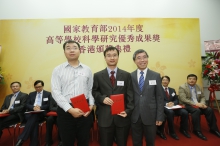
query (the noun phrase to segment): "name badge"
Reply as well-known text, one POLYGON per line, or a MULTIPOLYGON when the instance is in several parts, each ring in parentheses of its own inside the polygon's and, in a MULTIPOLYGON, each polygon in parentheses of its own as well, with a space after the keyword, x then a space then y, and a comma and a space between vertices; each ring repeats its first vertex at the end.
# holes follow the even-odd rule
POLYGON ((175 96, 175 93, 170 94, 173 96, 175 96))
POLYGON ((78 75, 81 76, 85 76, 85 73, 81 72, 78 72, 78 75))
POLYGON ((43 98, 43 101, 48 101, 48 98, 43 98))
POLYGON ((20 104, 20 100, 16 100, 15 103, 16 104, 20 104))
POLYGON ((156 80, 149 80, 149 85, 157 85, 156 82, 156 80))
POLYGON ((117 86, 124 86, 124 81, 117 81, 117 86))
POLYGON ((201 91, 197 91, 197 94, 201 94, 201 91))

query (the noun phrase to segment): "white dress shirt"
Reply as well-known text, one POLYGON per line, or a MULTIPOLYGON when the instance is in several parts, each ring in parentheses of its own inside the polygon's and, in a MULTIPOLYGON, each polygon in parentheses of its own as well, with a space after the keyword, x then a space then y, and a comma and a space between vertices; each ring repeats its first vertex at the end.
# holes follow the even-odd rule
POLYGON ((89 67, 81 63, 76 67, 71 66, 68 62, 65 62, 54 69, 52 73, 51 85, 52 89, 52 95, 55 100, 60 107, 65 111, 70 110, 68 109, 72 108, 70 104, 68 103, 71 103, 70 98, 82 94, 84 94, 86 98, 89 102, 89 105, 94 105, 94 99, 92 95, 93 77, 91 70, 89 67))

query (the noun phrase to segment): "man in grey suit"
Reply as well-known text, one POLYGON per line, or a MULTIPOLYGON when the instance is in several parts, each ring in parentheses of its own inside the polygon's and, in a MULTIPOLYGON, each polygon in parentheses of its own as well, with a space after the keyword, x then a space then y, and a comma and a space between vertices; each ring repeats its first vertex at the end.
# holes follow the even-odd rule
POLYGON ((119 52, 117 48, 113 47, 108 47, 104 52, 105 60, 107 64, 107 68, 94 74, 94 82, 92 92, 96 102, 97 108, 99 132, 100 132, 100 146, 112 146, 115 137, 118 146, 127 146, 127 139, 129 132, 131 120, 130 119, 131 114, 134 107, 133 92, 133 88, 132 86, 130 73, 122 70, 117 67, 117 64, 119 56, 119 52), (114 104, 110 97, 110 96, 115 94, 124 94, 124 104, 125 110, 120 113, 116 115, 111 115, 111 105, 114 104))
POLYGON ((18 123, 23 121, 24 119, 24 112, 26 108, 25 107, 28 96, 28 94, 24 93, 23 94, 20 90, 21 86, 21 83, 16 81, 17 82, 12 82, 10 86, 13 93, 14 94, 7 95, 2 106, 0 112, 1 110, 0 114, 10 114, 9 116, 3 117, 0 118, 0 137, 1 139, 2 131, 5 127, 11 126, 10 125, 18 123))
POLYGON ((142 49, 136 50, 133 56, 133 60, 137 66, 139 68, 138 69, 131 73, 132 82, 134 90, 134 98, 135 106, 131 117, 132 123, 131 122, 132 134, 133 146, 142 146, 142 142, 143 132, 145 137, 147 146, 154 146, 157 126, 161 125, 163 120, 164 120, 164 103, 163 90, 161 85, 161 81, 160 74, 153 71, 147 68, 148 62, 148 55, 146 51, 142 49))
POLYGON ((202 134, 201 130, 200 119, 201 119, 199 115, 204 114, 208 123, 210 130, 210 132, 220 138, 220 133, 217 125, 217 121, 213 110, 205 104, 205 97, 202 90, 201 89, 196 83, 197 81, 197 76, 194 74, 189 74, 187 77, 187 82, 179 87, 179 102, 185 105, 185 109, 191 114, 193 127, 193 132, 195 135, 203 140, 207 140, 207 138, 202 134))

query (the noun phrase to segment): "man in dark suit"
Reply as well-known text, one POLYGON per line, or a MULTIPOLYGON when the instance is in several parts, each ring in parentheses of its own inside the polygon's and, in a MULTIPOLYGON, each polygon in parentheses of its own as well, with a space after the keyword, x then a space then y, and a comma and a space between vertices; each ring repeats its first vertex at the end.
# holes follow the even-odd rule
MULTIPOLYGON (((56 124, 57 126, 57 116, 48 116, 46 122, 46 146, 51 146, 53 144, 52 137, 53 125, 56 124)), ((50 96, 50 105, 49 110, 53 112, 57 112, 58 105, 57 105, 56 101, 51 97, 53 96, 50 96)), ((62 146, 62 143, 59 132, 58 130, 58 138, 59 142, 58 146, 62 146)))
MULTIPOLYGON (((168 87, 168 86, 170 82, 170 77, 166 76, 162 76, 164 77, 161 77, 162 81, 162 86, 164 90, 164 95, 163 93, 164 99, 164 106, 167 106, 165 107, 164 108, 164 112, 167 118, 168 125, 169 131, 170 136, 176 140, 180 140, 179 139, 174 129, 174 123, 173 123, 175 114, 176 115, 179 116, 181 116, 180 127, 180 132, 185 136, 188 138, 190 138, 191 137, 188 132, 188 113, 184 108, 176 109, 167 109, 179 104, 178 96, 176 94, 175 89, 168 87)), ((164 130, 165 121, 164 123, 160 126, 158 126, 158 128, 157 135, 158 133, 160 137, 164 139, 166 138, 163 132, 164 130)))
POLYGON ((24 93, 23 94, 20 90, 21 86, 21 83, 16 81, 17 82, 12 82, 10 85, 11 89, 13 93, 14 94, 7 95, 1 108, 1 110, 0 114, 11 114, 8 116, 4 117, 0 117, 0 137, 1 139, 2 131, 4 128, 17 123, 22 122, 24 118, 24 114, 26 102, 27 100, 28 94, 24 93))
POLYGON ((179 99, 180 103, 184 104, 186 109, 189 113, 191 113, 193 127, 193 131, 195 135, 204 140, 207 140, 207 138, 202 134, 201 130, 200 119, 200 115, 203 114, 204 114, 208 123, 210 130, 210 132, 220 138, 220 135, 219 130, 217 126, 217 121, 215 115, 213 111, 210 107, 206 106, 205 99, 203 92, 200 87, 196 84, 197 80, 197 76, 194 74, 189 74, 187 77, 187 83, 184 84, 179 87, 179 99))
POLYGON ((26 107, 28 111, 33 111, 37 112, 32 114, 30 113, 25 114, 26 124, 25 122, 25 127, 21 134, 19 135, 17 144, 15 145, 17 146, 21 146, 25 140, 27 140, 29 137, 30 135, 30 145, 33 146, 38 146, 38 127, 39 122, 43 121, 45 118, 47 111, 48 113, 49 107, 49 101, 51 93, 47 91, 43 90, 44 84, 44 82, 40 80, 38 80, 34 82, 34 87, 36 91, 30 93, 27 102, 26 107), (45 111, 40 111, 43 110, 45 111))
POLYGON ((142 49, 136 50, 133 56, 133 60, 137 66, 139 68, 138 69, 131 73, 132 82, 134 90, 134 98, 135 106, 131 117, 132 123, 131 122, 132 134, 133 146, 142 146, 142 145, 143 131, 145 136, 147 146, 154 146, 157 126, 161 125, 163 120, 164 120, 164 107, 163 90, 161 85, 161 81, 160 74, 153 71, 147 68, 148 62, 148 55, 146 51, 142 49))
POLYGON ((92 92, 98 107, 98 121, 100 136, 100 146, 112 146, 115 136, 117 143, 118 146, 127 146, 127 139, 130 127, 130 119, 131 113, 134 107, 133 90, 131 81, 131 77, 129 73, 118 68, 117 69, 117 64, 119 57, 119 52, 117 48, 113 47, 107 47, 104 53, 105 60, 107 64, 107 68, 94 74, 94 81, 93 88, 92 92), (124 94, 124 100, 125 110, 120 113, 116 115, 111 115, 111 105, 115 103, 110 98, 110 96, 116 94, 124 94))

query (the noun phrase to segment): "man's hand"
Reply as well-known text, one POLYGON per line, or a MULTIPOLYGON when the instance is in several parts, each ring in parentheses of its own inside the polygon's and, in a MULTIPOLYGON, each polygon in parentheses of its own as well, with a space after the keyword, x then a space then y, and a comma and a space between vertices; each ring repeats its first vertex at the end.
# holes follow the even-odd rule
POLYGON ((109 105, 111 106, 114 102, 108 97, 106 97, 103 102, 104 104, 109 105))
POLYGON ((33 110, 36 111, 37 111, 41 110, 40 106, 36 105, 37 106, 34 106, 33 110))
POLYGON ((127 113, 124 111, 123 111, 118 114, 116 114, 123 117, 127 117, 127 113))
POLYGON ((175 106, 174 105, 174 103, 173 102, 169 102, 169 104, 168 102, 166 106, 169 107, 175 106))
POLYGON ((162 124, 162 121, 156 121, 156 125, 159 126, 162 124))
POLYGON ((8 111, 10 110, 6 109, 2 111, 2 114, 6 114, 10 112, 8 111))
POLYGON ((194 104, 200 108, 204 108, 203 109, 207 108, 207 106, 205 104, 199 103, 194 104))
POLYGON ((70 108, 68 111, 72 116, 76 118, 80 117, 85 114, 83 111, 77 108, 70 108))
POLYGON ((93 108, 93 105, 91 105, 90 107, 89 105, 90 111, 87 112, 82 116, 86 117, 90 114, 93 108))

